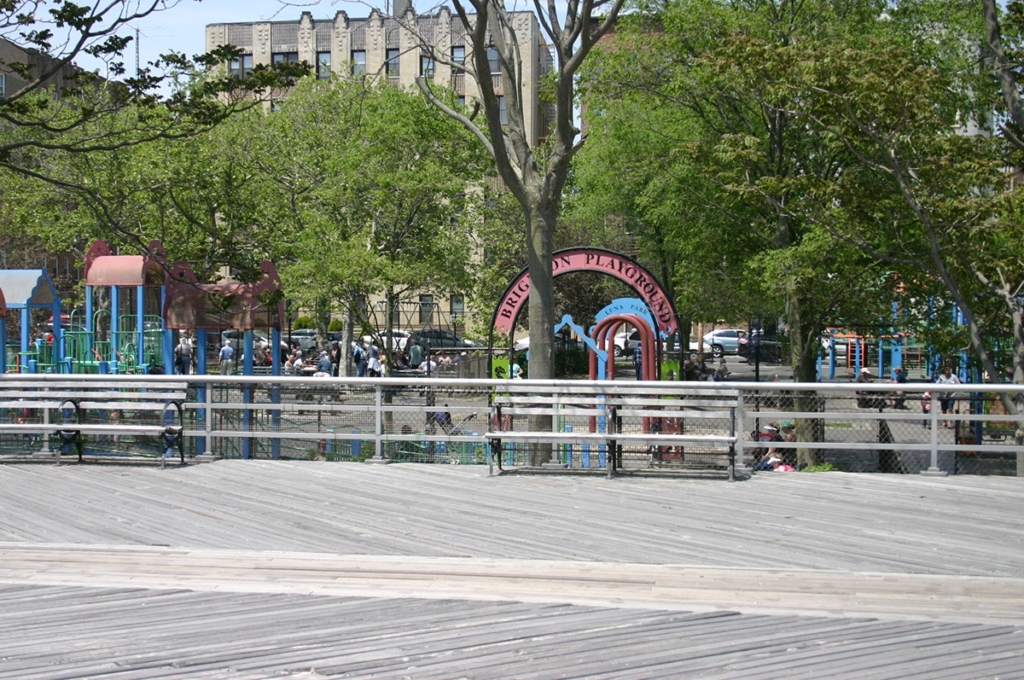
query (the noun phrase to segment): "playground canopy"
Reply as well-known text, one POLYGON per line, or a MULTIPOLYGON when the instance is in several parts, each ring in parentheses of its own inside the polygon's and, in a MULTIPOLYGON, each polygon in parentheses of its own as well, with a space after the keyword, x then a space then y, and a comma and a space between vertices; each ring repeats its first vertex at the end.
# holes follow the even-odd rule
POLYGON ((0 270, 0 288, 4 293, 7 309, 13 310, 17 309, 52 308, 56 302, 59 315, 60 296, 55 286, 45 269, 33 269, 29 270, 0 270))
POLYGON ((166 253, 160 241, 152 241, 149 246, 150 255, 114 255, 104 241, 96 240, 86 253, 85 282, 87 286, 151 286, 164 284, 166 277, 166 253))
POLYGON ((179 263, 172 269, 164 313, 167 329, 225 329, 251 330, 257 328, 281 328, 281 321, 284 316, 284 305, 281 290, 281 282, 275 267, 270 261, 262 261, 261 266, 262 276, 258 282, 250 284, 234 283, 200 284, 191 267, 186 263, 179 263))

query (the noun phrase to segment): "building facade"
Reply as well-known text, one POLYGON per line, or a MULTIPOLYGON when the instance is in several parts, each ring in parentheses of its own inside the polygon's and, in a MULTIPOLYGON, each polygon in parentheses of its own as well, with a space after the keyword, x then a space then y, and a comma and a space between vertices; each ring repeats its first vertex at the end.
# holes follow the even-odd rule
MULTIPOLYGON (((396 86, 413 87, 420 76, 451 88, 464 103, 470 104, 479 93, 472 63, 472 47, 460 19, 444 6, 434 15, 417 16, 412 9, 400 5, 398 16, 388 16, 374 9, 367 18, 351 18, 344 12, 337 12, 333 19, 315 20, 309 12, 303 12, 298 21, 246 22, 207 25, 206 30, 206 50, 212 50, 223 45, 232 45, 244 53, 228 67, 242 77, 256 65, 271 65, 280 61, 304 62, 315 66, 317 77, 356 77, 385 78, 396 86)), ((525 121, 533 145, 549 131, 548 107, 542 104, 540 94, 541 76, 551 70, 552 56, 544 40, 533 12, 515 12, 513 21, 522 57, 522 98, 525 105, 525 121)), ((489 60, 492 82, 499 97, 503 96, 504 86, 496 55, 489 60)))

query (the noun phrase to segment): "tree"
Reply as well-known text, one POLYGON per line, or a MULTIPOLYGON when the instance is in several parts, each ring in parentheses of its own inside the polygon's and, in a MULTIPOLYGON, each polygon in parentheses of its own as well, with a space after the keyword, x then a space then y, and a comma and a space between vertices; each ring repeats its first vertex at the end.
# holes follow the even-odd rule
MULTIPOLYGON (((938 293, 961 312, 966 322, 966 344, 991 381, 1024 384, 1024 232, 1019 217, 1024 197, 1006 166, 1011 142, 996 136, 964 134, 961 110, 950 95, 957 90, 950 76, 894 44, 876 44, 869 49, 845 53, 840 60, 831 46, 802 46, 792 61, 794 71, 781 77, 796 94, 792 113, 854 158, 856 167, 810 189, 821 205, 832 233, 869 251, 901 273, 900 283, 909 297, 938 293)), ((1024 399, 1011 400, 1003 398, 1009 413, 1022 413, 1024 399)), ((761 55, 769 64, 774 61, 770 50, 761 55)), ((1018 459, 1018 472, 1024 475, 1024 461, 1018 459)))
POLYGON ((663 241, 677 244, 680 261, 675 267, 675 284, 684 314, 707 320, 780 312, 785 318, 795 379, 815 381, 819 337, 826 324, 878 305, 865 305, 865 282, 878 281, 877 262, 843 242, 833 241, 816 222, 817 205, 804 200, 801 184, 814 177, 826 178, 843 171, 845 159, 788 116, 789 94, 765 81, 763 69, 746 45, 766 43, 782 48, 814 38, 855 45, 877 28, 882 5, 875 2, 843 3, 725 2, 688 0, 660 5, 657 14, 628 16, 587 74, 587 107, 597 111, 594 133, 605 139, 615 163, 585 174, 617 176, 624 166, 637 186, 629 205, 643 215, 652 247, 663 241))
MULTIPOLYGON (((257 68, 243 80, 217 68, 236 54, 226 47, 191 59, 173 52, 129 76, 123 62, 123 53, 133 39, 119 34, 136 20, 176 7, 178 0, 117 0, 82 6, 68 0, 45 4, 36 0, 14 0, 0 4, 0 36, 21 50, 21 56, 0 64, 9 75, 7 92, 0 99, 0 169, 43 181, 75 196, 76 201, 91 205, 97 217, 117 207, 102 203, 102 194, 81 175, 60 172, 70 156, 103 155, 161 140, 182 139, 204 133, 236 113, 258 105, 262 96, 289 85, 309 67, 305 64, 257 68), (73 61, 87 55, 106 64, 104 75, 78 68, 73 61)), ((129 238, 128 231, 119 231, 121 238, 129 238)), ((145 241, 134 242, 144 250, 145 241)), ((107 225, 116 233, 118 225, 107 225)))
MULTIPOLYGON (((472 47, 472 60, 465 63, 466 72, 477 81, 486 122, 483 128, 467 113, 445 103, 423 77, 417 81, 425 96, 441 111, 467 128, 493 158, 499 176, 523 210, 531 286, 529 297, 529 323, 531 331, 531 378, 554 378, 553 339, 549 331, 555 323, 552 261, 553 241, 571 160, 582 144, 572 118, 577 72, 594 45, 614 25, 623 0, 569 0, 560 17, 556 3, 533 2, 539 24, 554 50, 555 64, 549 79, 556 117, 553 132, 545 144, 532 146, 524 109, 529 104, 522 99, 525 67, 515 15, 499 0, 453 0, 454 9, 472 47), (488 47, 496 52, 504 87, 507 124, 503 124, 499 100, 494 89, 488 57, 488 47), (595 14, 601 10, 608 13, 599 19, 595 14)), ((452 63, 449 55, 435 54, 435 60, 452 63)), ((543 462, 539 453, 533 463, 543 462)))
POLYGON ((320 81, 308 79, 254 132, 258 140, 254 155, 268 192, 261 213, 265 213, 267 236, 293 300, 320 311, 318 321, 325 331, 331 303, 381 291, 385 292, 387 331, 391 331, 396 305, 411 291, 460 292, 472 288, 471 236, 479 193, 471 187, 487 175, 490 164, 478 146, 458 124, 437 114, 418 94, 404 92, 382 82, 368 86, 357 80, 320 81))

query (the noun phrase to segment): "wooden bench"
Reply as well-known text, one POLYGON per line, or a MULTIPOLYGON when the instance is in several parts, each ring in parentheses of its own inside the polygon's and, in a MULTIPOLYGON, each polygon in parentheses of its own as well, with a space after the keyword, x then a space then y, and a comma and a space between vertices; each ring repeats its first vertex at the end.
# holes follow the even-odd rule
POLYGON ((17 378, 0 380, 0 433, 29 435, 38 434, 46 436, 56 433, 60 438, 60 448, 75 446, 79 462, 83 461, 86 436, 117 436, 122 435, 159 437, 163 448, 162 465, 171 449, 178 448, 181 464, 185 463, 183 439, 184 423, 183 404, 186 398, 187 382, 133 381, 114 388, 108 383, 92 381, 77 381, 70 377, 65 380, 30 380, 17 378), (109 412, 161 412, 161 424, 138 424, 122 422, 94 423, 85 422, 89 410, 109 412), (8 421, 7 411, 21 411, 27 409, 43 409, 46 414, 56 410, 56 422, 29 423, 8 421), (170 419, 165 415, 169 409, 173 409, 170 419))
MULTIPOLYGON (((609 452, 621 452, 622 446, 643 446, 657 452, 685 446, 699 446, 712 450, 701 454, 723 456, 730 482, 735 480, 735 452, 737 440, 737 410, 741 407, 739 392, 718 394, 697 394, 681 399, 667 399, 615 393, 601 395, 531 394, 517 391, 493 396, 489 433, 485 434, 495 453, 500 452, 503 443, 607 445, 609 452), (590 420, 589 431, 516 431, 512 426, 516 417, 551 416, 555 423, 558 417, 584 417, 590 420), (687 434, 670 425, 698 419, 728 420, 728 434, 687 434), (624 417, 640 418, 642 425, 639 431, 622 432, 621 423, 624 417), (599 422, 605 431, 597 431, 599 422)), ((617 455, 609 457, 609 473, 613 467, 617 455)))

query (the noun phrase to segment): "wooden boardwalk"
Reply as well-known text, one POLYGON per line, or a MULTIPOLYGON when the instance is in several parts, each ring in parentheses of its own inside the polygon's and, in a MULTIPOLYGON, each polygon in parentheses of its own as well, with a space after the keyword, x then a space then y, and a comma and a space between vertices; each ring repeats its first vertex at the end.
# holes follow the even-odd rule
POLYGON ((103 465, 0 465, 0 678, 268 678, 272 677, 483 678, 874 677, 1024 678, 1024 481, 1012 478, 766 473, 735 485, 716 480, 511 475, 491 478, 479 467, 228 461, 179 468, 103 465))

